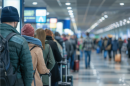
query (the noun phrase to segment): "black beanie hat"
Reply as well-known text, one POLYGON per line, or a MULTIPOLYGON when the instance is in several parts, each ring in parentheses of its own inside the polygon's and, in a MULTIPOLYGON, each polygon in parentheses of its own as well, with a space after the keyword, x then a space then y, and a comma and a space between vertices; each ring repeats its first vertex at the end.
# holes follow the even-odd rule
POLYGON ((1 17, 1 22, 19 22, 19 16, 18 12, 16 8, 11 6, 6 6, 8 7, 4 7, 2 10, 1 17))

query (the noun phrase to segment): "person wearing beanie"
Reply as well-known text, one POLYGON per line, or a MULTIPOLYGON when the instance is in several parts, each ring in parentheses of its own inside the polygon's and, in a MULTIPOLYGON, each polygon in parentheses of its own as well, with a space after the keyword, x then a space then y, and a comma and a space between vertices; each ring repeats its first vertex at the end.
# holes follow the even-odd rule
MULTIPOLYGON (((47 68, 44 61, 43 54, 43 49, 42 44, 40 40, 36 38, 34 38, 34 28, 30 25, 32 24, 25 24, 21 30, 21 33, 23 37, 27 40, 29 48, 31 53, 33 66, 33 70, 35 70, 35 74, 34 72, 36 86, 42 86, 43 86, 43 83, 42 82, 39 74, 45 74, 50 72, 47 68)), ((32 86, 35 86, 34 84, 34 80, 33 79, 32 86)))
MULTIPOLYGON (((7 6, 2 9, 1 18, 0 31, 0 35, 3 35, 1 36, 5 38, 11 33, 16 33, 16 35, 15 35, 10 39, 8 43, 9 49, 9 51, 10 61, 13 67, 13 71, 15 71, 15 72, 17 76, 17 77, 13 86, 31 86, 31 85, 33 78, 33 68, 32 59, 28 45, 27 41, 26 41, 16 29, 17 25, 19 21, 19 16, 18 12, 16 8, 11 6, 7 6)), ((14 80, 14 78, 11 79, 14 80)), ((2 86, 4 86, 3 84, 2 86)))

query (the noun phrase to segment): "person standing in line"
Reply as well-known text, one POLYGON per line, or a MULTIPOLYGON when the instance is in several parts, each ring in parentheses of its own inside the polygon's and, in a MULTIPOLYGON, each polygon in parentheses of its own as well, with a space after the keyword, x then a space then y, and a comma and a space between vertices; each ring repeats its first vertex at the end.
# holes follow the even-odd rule
POLYGON ((128 38, 128 42, 127 46, 128 52, 128 56, 130 59, 130 38, 128 38))
POLYGON ((83 44, 83 48, 82 49, 84 50, 85 56, 85 64, 86 68, 90 67, 91 56, 91 52, 93 47, 93 41, 90 37, 88 31, 86 34, 87 37, 84 39, 83 44))
POLYGON ((121 36, 118 40, 119 46, 119 52, 121 55, 121 51, 123 44, 123 40, 122 42, 121 36))
POLYGON ((76 42, 74 36, 75 35, 71 36, 71 37, 70 41, 73 47, 73 52, 71 56, 70 66, 73 73, 74 69, 74 62, 76 54, 76 42))
POLYGON ((114 60, 117 53, 118 48, 119 50, 119 45, 117 40, 116 39, 115 37, 112 43, 113 56, 114 60))
MULTIPOLYGON (((37 86, 43 86, 43 83, 42 82, 39 74, 43 74, 50 73, 50 72, 46 67, 43 56, 43 49, 42 44, 40 40, 36 38, 34 38, 34 28, 30 25, 32 24, 25 24, 21 30, 21 33, 23 37, 27 40, 31 54, 32 57, 33 69, 35 71, 34 76, 36 77, 34 77, 36 85, 37 86)), ((34 81, 33 79, 32 86, 35 86, 34 81)))
POLYGON ((52 31, 48 30, 46 30, 45 33, 46 33, 46 37, 47 43, 51 46, 54 57, 55 61, 56 61, 55 65, 51 71, 52 74, 51 81, 52 86, 58 86, 58 81, 62 80, 61 79, 60 76, 59 65, 58 67, 58 62, 61 62, 62 58, 61 54, 56 43, 55 41, 54 43, 52 36, 53 38, 53 34, 52 31))
POLYGON ((83 45, 83 37, 81 36, 78 40, 79 44, 80 54, 80 59, 84 58, 83 57, 83 53, 82 49, 83 45))
POLYGON ((62 47, 63 49, 63 39, 61 37, 59 32, 55 32, 54 36, 55 34, 55 39, 62 47))
MULTIPOLYGON (((1 23, 3 24, 0 24, 0 33, 4 38, 11 33, 16 33, 16 35, 15 35, 10 39, 8 43, 9 49, 9 51, 10 61, 13 67, 13 71, 17 73, 16 76, 16 80, 14 86, 31 86, 31 85, 33 78, 33 69, 32 58, 30 52, 29 47, 27 42, 16 29, 19 21, 19 16, 18 12, 16 8, 11 6, 7 6, 2 9, 1 18, 1 23)), ((15 78, 12 78, 12 82, 13 80, 15 78)))
POLYGON ((106 49, 108 52, 109 57, 109 61, 111 61, 112 55, 111 57, 112 45, 112 36, 110 35, 108 39, 108 43, 107 44, 106 49))
MULTIPOLYGON (((51 71, 53 68, 55 64, 55 61, 53 53, 51 48, 49 44, 45 43, 47 42, 46 37, 46 35, 45 30, 41 29, 37 29, 35 32, 35 38, 38 38, 42 43, 43 51, 43 55, 47 68, 51 71)), ((43 86, 49 86, 49 79, 48 75, 42 75, 42 78, 43 86)))
POLYGON ((103 42, 103 38, 101 38, 98 42, 99 50, 100 48, 100 53, 102 53, 102 48, 103 42))
POLYGON ((103 43, 104 56, 104 59, 108 58, 107 57, 107 52, 106 47, 108 42, 107 37, 105 37, 103 43))

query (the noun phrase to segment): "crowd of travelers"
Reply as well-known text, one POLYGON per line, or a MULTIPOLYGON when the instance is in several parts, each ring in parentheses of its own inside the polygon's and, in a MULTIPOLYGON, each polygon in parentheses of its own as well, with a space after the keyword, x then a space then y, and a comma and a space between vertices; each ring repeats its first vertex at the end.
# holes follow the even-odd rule
POLYGON ((111 36, 109 36, 107 37, 101 38, 100 40, 96 39, 94 39, 95 43, 96 46, 97 44, 99 51, 99 53, 103 53, 101 52, 104 51, 104 59, 108 58, 107 57, 108 54, 108 56, 110 61, 113 59, 111 58, 115 59, 115 56, 118 54, 122 55, 122 52, 126 53, 127 54, 128 54, 129 59, 130 57, 130 39, 129 37, 127 41, 126 39, 124 40, 123 41, 121 37, 117 39, 111 36))
MULTIPOLYGON (((2 72, 0 69, 1 76, 0 77, 3 81, 1 81, 2 86, 5 86, 5 84, 13 84, 9 86, 48 86, 49 84, 49 76, 44 74, 51 74, 51 86, 58 86, 58 82, 61 80, 59 66, 58 62, 62 61, 62 59, 67 58, 67 60, 69 60, 71 65, 70 66, 70 67, 73 72, 74 66, 74 61, 76 50, 77 39, 75 35, 69 36, 71 35, 64 35, 66 34, 61 35, 57 32, 53 33, 51 30, 47 29, 44 29, 46 30, 40 28, 35 31, 31 24, 25 24, 21 29, 21 33, 20 33, 16 30, 19 20, 19 15, 17 9, 11 6, 7 6, 9 7, 4 7, 2 10, 1 18, 0 31, 0 35, 2 43, 0 44, 0 49, 3 54, 0 54, 1 55, 6 54, 5 56, 1 56, 2 58, 9 57, 10 60, 9 61, 13 71, 10 74, 4 67, 2 72), (7 53, 6 53, 2 51, 4 42, 3 40, 6 40, 8 38, 9 38, 7 41, 8 49, 7 53), (1 77, 7 77, 5 76, 9 77, 8 81, 11 82, 9 83, 5 81, 1 77), (4 71, 5 74, 3 74, 3 71, 4 71)), ((0 68, 1 66, 1 65, 6 67, 6 65, 4 65, 0 64, 0 68)), ((0 58, 2 61, 3 59, 0 58)), ((7 63, 6 61, 5 64, 7 63)))

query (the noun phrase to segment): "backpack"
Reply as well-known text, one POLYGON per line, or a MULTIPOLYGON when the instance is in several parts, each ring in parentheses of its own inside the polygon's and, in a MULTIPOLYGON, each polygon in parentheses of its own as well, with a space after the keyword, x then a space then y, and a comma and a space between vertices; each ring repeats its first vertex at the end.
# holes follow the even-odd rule
POLYGON ((15 33, 10 33, 5 39, 0 33, 0 85, 3 86, 14 86, 16 82, 17 78, 17 74, 18 66, 15 72, 14 74, 13 71, 13 67, 10 61, 9 51, 9 47, 8 44, 9 40, 15 35, 17 34, 15 33))

